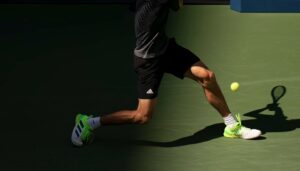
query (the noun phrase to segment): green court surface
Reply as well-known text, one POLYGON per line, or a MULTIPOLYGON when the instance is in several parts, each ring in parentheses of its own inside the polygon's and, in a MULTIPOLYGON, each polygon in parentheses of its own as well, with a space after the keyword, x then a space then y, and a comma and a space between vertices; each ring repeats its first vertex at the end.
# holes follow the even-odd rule
POLYGON ((171 13, 167 29, 170 36, 176 37, 177 42, 194 52, 214 71, 232 112, 241 114, 245 125, 261 129, 264 133, 261 139, 247 141, 243 140, 222 138, 223 126, 221 117, 206 101, 201 87, 194 82, 186 79, 182 81, 170 75, 165 75, 160 90, 157 108, 150 123, 142 126, 137 125, 101 127, 96 133, 96 138, 93 144, 79 149, 71 146, 70 137, 76 113, 83 112, 96 115, 109 113, 124 108, 133 109, 136 104, 136 77, 132 67, 132 51, 134 47, 133 14, 128 11, 128 6, 118 5, 22 5, 1 5, 0 9, 1 27, 1 49, 0 53, 1 77, 0 85, 2 128, 2 155, 6 158, 3 163, 13 170, 65 170, 106 170, 171 171, 196 170, 210 171, 223 170, 264 171, 268 169, 276 171, 297 171, 300 166, 300 139, 299 88, 300 78, 299 74, 300 52, 300 14, 292 13, 252 14, 232 12, 228 6, 186 6, 178 13, 171 13), (279 84, 286 88, 286 93, 279 102, 279 106, 272 107, 271 89, 279 84), (238 81, 241 86, 237 93, 230 92, 229 86, 232 81, 238 81))

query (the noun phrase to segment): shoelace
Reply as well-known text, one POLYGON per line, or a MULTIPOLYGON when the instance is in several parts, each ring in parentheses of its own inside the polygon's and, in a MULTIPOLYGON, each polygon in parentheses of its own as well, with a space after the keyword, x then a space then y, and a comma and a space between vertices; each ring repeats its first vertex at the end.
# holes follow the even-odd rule
POLYGON ((236 134, 239 134, 243 128, 241 121, 241 119, 240 114, 236 114, 235 117, 237 121, 236 126, 235 124, 234 128, 233 128, 230 130, 236 134))
POLYGON ((250 130, 249 128, 243 126, 241 122, 241 118, 239 113, 234 116, 236 117, 238 124, 237 123, 237 128, 240 128, 236 130, 240 132, 240 133, 243 132, 250 130))
POLYGON ((241 122, 241 118, 239 113, 235 115, 236 119, 237 119, 238 125, 242 126, 241 122))

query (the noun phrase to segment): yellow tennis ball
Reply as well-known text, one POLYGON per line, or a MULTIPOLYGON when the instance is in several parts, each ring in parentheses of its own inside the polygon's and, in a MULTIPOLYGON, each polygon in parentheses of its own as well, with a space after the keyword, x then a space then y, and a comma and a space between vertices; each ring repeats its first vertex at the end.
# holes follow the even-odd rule
POLYGON ((239 85, 240 86, 238 82, 234 82, 230 84, 232 85, 230 87, 233 92, 235 92, 239 89, 239 85))

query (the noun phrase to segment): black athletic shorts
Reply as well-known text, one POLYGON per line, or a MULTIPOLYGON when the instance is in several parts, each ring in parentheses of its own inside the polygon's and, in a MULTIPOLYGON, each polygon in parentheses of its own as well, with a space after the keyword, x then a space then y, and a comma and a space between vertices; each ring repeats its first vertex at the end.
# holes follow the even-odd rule
POLYGON ((158 92, 159 86, 163 77, 164 73, 168 73, 172 74, 177 77, 183 79, 186 72, 192 65, 199 61, 199 58, 189 50, 182 47, 176 43, 173 37, 169 42, 166 52, 162 55, 158 57, 148 59, 144 59, 140 57, 134 57, 134 69, 138 76, 138 81, 137 85, 138 91, 138 98, 143 99, 152 99, 158 96, 158 92))

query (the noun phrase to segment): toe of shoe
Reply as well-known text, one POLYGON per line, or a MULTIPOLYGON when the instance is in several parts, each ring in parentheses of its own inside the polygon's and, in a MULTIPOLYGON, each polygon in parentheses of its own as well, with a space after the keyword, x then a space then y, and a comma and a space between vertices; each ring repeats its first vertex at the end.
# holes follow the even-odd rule
POLYGON ((241 137, 244 139, 254 139, 258 137, 262 134, 260 130, 254 129, 250 129, 252 130, 248 132, 241 137))

